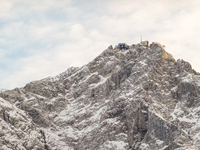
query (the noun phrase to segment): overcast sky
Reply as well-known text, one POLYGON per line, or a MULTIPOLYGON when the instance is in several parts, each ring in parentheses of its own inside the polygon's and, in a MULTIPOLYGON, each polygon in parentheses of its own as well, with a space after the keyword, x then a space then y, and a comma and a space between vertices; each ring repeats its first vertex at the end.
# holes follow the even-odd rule
POLYGON ((71 0, 0 0, 0 79, 0 88, 11 89, 17 87, 22 87, 28 82, 59 74, 71 66, 75 66, 79 67, 86 64, 97 56, 110 45, 114 46, 121 42, 125 42, 129 45, 139 43, 141 34, 144 40, 146 40, 158 42, 166 46, 166 50, 173 55, 176 59, 180 58, 187 59, 198 72, 200 72, 200 20, 200 0, 166 0, 164 1, 158 0, 71 0))

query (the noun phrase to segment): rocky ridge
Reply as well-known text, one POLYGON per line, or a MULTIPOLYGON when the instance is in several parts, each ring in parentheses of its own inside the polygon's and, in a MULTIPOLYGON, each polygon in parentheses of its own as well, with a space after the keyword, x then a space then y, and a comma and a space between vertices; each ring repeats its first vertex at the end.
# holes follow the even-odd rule
POLYGON ((176 60, 168 53, 164 49, 161 44, 153 42, 149 47, 145 47, 139 44, 131 46, 128 50, 121 50, 110 46, 91 62, 79 68, 71 67, 66 71, 55 77, 51 77, 29 83, 24 87, 0 92, 0 150, 15 149, 26 150, 33 149, 62 150, 73 149, 77 150, 81 149, 102 150, 123 150, 127 149, 154 150, 200 150, 200 125, 199 121, 200 109, 200 75, 192 69, 191 65, 183 60, 176 60))

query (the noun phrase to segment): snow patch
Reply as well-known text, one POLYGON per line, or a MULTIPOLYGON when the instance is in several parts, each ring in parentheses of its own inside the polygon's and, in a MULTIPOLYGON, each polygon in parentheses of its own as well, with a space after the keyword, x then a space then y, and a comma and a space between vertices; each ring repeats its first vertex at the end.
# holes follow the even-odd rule
POLYGON ((149 147, 149 144, 143 143, 140 145, 140 149, 147 149, 145 148, 149 147))
POLYGON ((165 148, 166 148, 170 145, 166 145, 159 150, 165 150, 165 148))
POLYGON ((179 86, 176 86, 172 88, 171 89, 172 92, 176 92, 178 87, 179 86))
POLYGON ((99 82, 95 84, 91 84, 88 86, 95 88, 99 86, 100 85, 104 84, 110 76, 108 76, 104 78, 103 76, 99 75, 100 79, 101 78, 100 82, 99 82))
POLYGON ((157 141, 156 139, 156 143, 159 145, 163 144, 164 141, 162 141, 158 139, 157 141))
POLYGON ((144 66, 148 64, 145 63, 145 60, 141 61, 139 63, 144 66))
POLYGON ((186 82, 192 82, 193 80, 192 76, 193 75, 189 74, 181 79, 183 80, 181 81, 186 82))
POLYGON ((98 75, 98 72, 95 72, 87 76, 84 80, 79 83, 80 84, 88 80, 91 76, 96 75, 98 75))
POLYGON ((102 148, 107 149, 124 150, 125 150, 128 144, 128 143, 123 142, 125 141, 107 141, 99 148, 103 150, 102 148))
POLYGON ((106 109, 106 107, 104 107, 95 112, 95 115, 90 118, 90 120, 100 120, 101 115, 100 114, 102 111, 106 109))

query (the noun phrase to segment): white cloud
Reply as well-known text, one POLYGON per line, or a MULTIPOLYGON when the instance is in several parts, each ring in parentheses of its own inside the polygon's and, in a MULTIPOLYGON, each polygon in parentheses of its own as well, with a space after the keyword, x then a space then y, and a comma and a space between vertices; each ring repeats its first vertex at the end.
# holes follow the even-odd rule
POLYGON ((5 0, 1 0, 0 5, 0 17, 1 19, 6 17, 10 17, 11 13, 12 3, 5 0))
MULTIPOLYGON (((55 75, 65 70, 71 66, 80 66, 86 64, 98 55, 111 44, 115 45, 119 42, 124 42, 131 44, 139 42, 141 34, 145 40, 150 40, 150 42, 157 41, 165 45, 176 58, 181 57, 173 52, 174 51, 193 60, 195 62, 200 64, 198 57, 200 53, 198 47, 200 47, 198 36, 200 32, 199 26, 200 22, 198 18, 200 14, 199 8, 200 2, 195 0, 191 1, 182 0, 178 1, 173 1, 169 0, 165 1, 153 0, 146 1, 126 0, 113 0, 81 1, 59 0, 29 1, 23 0, 9 1, 1 0, 0 11, 0 18, 4 18, 2 22, 0 20, 0 43, 1 47, 0 56, 0 63, 7 65, 2 71, 0 86, 3 88, 13 88, 17 86, 23 86, 28 82, 46 77, 50 75, 55 75)), ((194 67, 200 71, 200 67, 196 66, 194 67)))

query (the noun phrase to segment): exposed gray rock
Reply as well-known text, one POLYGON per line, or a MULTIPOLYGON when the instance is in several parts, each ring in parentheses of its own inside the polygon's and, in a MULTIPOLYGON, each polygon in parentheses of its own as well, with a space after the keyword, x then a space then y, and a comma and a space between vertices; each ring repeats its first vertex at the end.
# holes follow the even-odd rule
POLYGON ((88 149, 95 150, 121 150, 130 149, 134 150, 138 149, 145 150, 171 150, 175 149, 180 150, 196 150, 200 149, 200 127, 199 123, 200 109, 199 98, 200 88, 200 78, 199 73, 195 72, 189 63, 182 60, 175 61, 171 54, 165 51, 161 44, 154 42, 149 47, 145 47, 138 44, 132 46, 127 50, 121 50, 110 46, 97 57, 86 65, 79 68, 71 67, 66 71, 55 77, 49 77, 42 80, 34 81, 25 85, 25 87, 0 92, 0 119, 1 123, 0 130, 0 149, 21 149, 72 150, 70 149, 84 150, 88 149), (12 138, 8 138, 11 134, 12 138))

